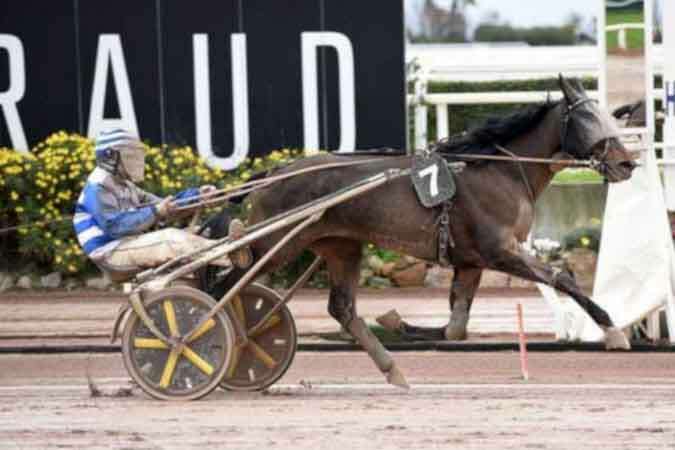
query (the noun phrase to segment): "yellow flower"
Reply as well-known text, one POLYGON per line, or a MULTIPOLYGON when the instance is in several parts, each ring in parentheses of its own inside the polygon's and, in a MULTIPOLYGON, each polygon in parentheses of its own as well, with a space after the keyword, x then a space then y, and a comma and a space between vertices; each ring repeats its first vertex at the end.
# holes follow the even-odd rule
POLYGON ((76 272, 77 270, 77 269, 74 265, 70 264, 72 265, 68 265, 68 270, 71 272, 76 272))
POLYGON ((56 256, 54 261, 57 263, 57 264, 62 262, 62 257, 60 256, 56 256))
POLYGON ((11 199, 15 201, 19 199, 19 194, 17 192, 13 191, 12 191, 10 195, 11 199))
POLYGON ((580 239, 580 242, 583 247, 587 247, 590 245, 591 241, 589 237, 588 237, 585 236, 580 239))

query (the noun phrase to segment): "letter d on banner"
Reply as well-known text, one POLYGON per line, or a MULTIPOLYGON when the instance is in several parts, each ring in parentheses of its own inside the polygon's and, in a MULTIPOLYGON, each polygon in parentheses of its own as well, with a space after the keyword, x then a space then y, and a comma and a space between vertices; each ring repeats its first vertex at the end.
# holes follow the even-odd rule
POLYGON ((339 151, 350 152, 355 149, 356 141, 354 62, 352 45, 348 37, 341 33, 333 32, 301 32, 302 52, 303 106, 304 136, 304 149, 319 149, 318 93, 317 70, 317 47, 322 46, 329 46, 336 49, 338 56, 339 79, 340 117, 340 140, 339 151))

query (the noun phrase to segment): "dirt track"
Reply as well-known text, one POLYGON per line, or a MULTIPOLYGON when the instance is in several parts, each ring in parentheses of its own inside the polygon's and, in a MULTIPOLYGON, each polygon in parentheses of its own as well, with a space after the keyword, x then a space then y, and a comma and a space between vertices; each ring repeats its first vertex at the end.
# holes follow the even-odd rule
POLYGON ((228 448, 257 449, 270 448, 309 449, 410 449, 414 448, 555 449, 675 449, 675 359, 671 354, 563 353, 530 355, 532 382, 519 381, 517 353, 399 353, 395 355, 414 388, 408 393, 385 386, 369 360, 362 353, 299 353, 288 375, 267 394, 235 394, 216 391, 202 401, 181 404, 153 402, 135 390, 131 397, 91 397, 86 382, 86 366, 104 395, 113 394, 127 383, 120 355, 52 355, 48 356, 0 355, 0 448, 124 448, 145 449, 228 448))

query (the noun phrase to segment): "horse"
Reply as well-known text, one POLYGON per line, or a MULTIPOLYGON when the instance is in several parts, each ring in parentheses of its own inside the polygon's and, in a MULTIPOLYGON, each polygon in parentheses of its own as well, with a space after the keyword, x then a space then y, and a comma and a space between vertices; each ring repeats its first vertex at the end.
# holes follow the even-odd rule
MULTIPOLYGON (((454 242, 445 256, 455 270, 449 296, 450 314, 448 325, 439 329, 408 326, 401 331, 436 339, 465 340, 470 308, 484 269, 490 269, 549 285, 571 296, 605 332, 606 348, 629 348, 628 341, 606 312, 583 293, 570 273, 559 271, 531 256, 520 244, 526 240, 533 222, 535 201, 554 177, 553 166, 509 161, 483 161, 469 164, 456 177, 456 192, 449 215, 449 231, 454 242)), ((403 177, 327 210, 320 220, 302 231, 264 266, 263 272, 272 271, 295 259, 306 248, 326 261, 330 287, 328 311, 364 348, 391 384, 407 387, 405 379, 390 355, 357 314, 356 301, 363 244, 368 243, 431 262, 438 260, 439 208, 425 208, 418 199, 409 177, 403 177)), ((580 160, 588 160, 611 183, 628 179, 636 165, 617 137, 611 117, 589 98, 579 82, 562 76, 558 77, 563 100, 533 106, 502 118, 491 120, 458 138, 438 143, 434 150, 452 162, 467 153, 493 154, 503 149, 519 157, 554 158, 565 152, 580 160)), ((273 216, 334 192, 367 177, 393 168, 406 169, 411 167, 413 156, 402 154, 395 157, 387 156, 365 164, 298 175, 250 194, 248 224, 253 225, 273 216)), ((276 175, 316 166, 365 158, 356 154, 324 154, 300 160, 275 171, 276 175)), ((254 259, 258 259, 274 246, 289 230, 283 230, 253 242, 251 249, 254 259)))
POLYGON ((642 127, 646 126, 646 105, 644 100, 640 100, 633 103, 623 105, 615 109, 611 114, 617 119, 626 119, 625 127, 642 127))

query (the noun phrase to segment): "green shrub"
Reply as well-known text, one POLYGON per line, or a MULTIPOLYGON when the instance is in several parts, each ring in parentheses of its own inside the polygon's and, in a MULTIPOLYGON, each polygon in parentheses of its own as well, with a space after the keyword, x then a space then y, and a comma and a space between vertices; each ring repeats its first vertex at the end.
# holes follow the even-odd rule
POLYGON ((597 227, 583 227, 573 231, 563 237, 562 247, 565 252, 576 248, 586 248, 598 252, 599 250, 601 235, 601 228, 597 227))
POLYGON ((576 29, 574 26, 553 27, 554 26, 524 28, 514 27, 510 25, 490 24, 482 24, 476 29, 474 40, 481 42, 513 42, 522 41, 532 46, 551 45, 573 45, 577 42, 576 29))

